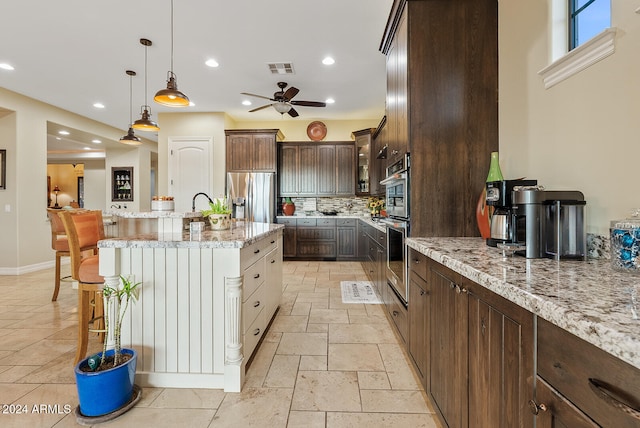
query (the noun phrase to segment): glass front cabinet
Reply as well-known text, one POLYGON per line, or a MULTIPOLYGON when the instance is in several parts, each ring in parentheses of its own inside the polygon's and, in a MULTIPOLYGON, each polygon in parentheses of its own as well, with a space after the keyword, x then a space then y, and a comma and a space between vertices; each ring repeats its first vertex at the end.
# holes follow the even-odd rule
POLYGON ((112 201, 116 202, 119 201, 133 201, 133 167, 112 167, 111 175, 112 191, 112 201))

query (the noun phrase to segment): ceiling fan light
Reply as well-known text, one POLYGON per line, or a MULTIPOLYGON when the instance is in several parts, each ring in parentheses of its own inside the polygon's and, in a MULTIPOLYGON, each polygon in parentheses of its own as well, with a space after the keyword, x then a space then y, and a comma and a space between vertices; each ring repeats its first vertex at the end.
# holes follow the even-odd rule
POLYGON ((141 145, 142 143, 141 139, 134 134, 134 131, 132 127, 130 127, 126 135, 120 138, 119 142, 123 144, 130 145, 141 145))
POLYGON ((149 111, 148 106, 142 106, 143 111, 140 119, 136 120, 132 125, 132 128, 143 131, 159 131, 160 127, 159 129, 158 124, 151 120, 149 111))
POLYGON ((287 113, 292 107, 291 105, 285 102, 277 102, 273 104, 274 109, 278 112, 282 114, 287 113))
POLYGON ((154 101, 159 104, 171 107, 184 107, 189 106, 190 102, 188 97, 185 94, 178 90, 176 75, 170 71, 168 73, 167 88, 159 90, 154 97, 154 101))

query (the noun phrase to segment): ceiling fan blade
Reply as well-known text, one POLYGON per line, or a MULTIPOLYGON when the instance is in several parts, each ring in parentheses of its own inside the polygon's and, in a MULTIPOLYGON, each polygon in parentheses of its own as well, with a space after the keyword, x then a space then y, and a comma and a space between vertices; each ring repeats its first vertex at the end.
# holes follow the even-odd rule
POLYGON ((288 112, 288 114, 292 117, 298 117, 299 115, 297 111, 293 108, 291 108, 288 112))
POLYGON ((256 97, 269 100, 271 101, 275 101, 274 100, 268 97, 263 96, 250 93, 243 92, 240 94, 244 95, 256 97))
POLYGON ((326 107, 326 103, 325 102, 307 101, 290 101, 291 104, 300 106, 313 107, 326 107))
POLYGON ((296 96, 299 91, 300 90, 294 87, 290 87, 283 95, 286 101, 290 100, 294 97, 296 96))
POLYGON ((249 110, 249 112, 253 112, 261 110, 272 106, 272 104, 267 104, 253 109, 251 110, 249 110))

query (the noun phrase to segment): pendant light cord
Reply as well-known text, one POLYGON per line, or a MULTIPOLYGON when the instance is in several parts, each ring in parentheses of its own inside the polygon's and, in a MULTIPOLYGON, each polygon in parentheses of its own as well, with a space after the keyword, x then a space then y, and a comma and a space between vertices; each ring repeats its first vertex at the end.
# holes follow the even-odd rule
POLYGON ((174 2, 175 1, 171 0, 171 18, 170 22, 171 28, 171 59, 170 70, 172 74, 173 72, 173 67, 174 47, 174 2))
POLYGON ((130 74, 129 73, 130 81, 130 120, 129 127, 132 127, 133 123, 132 108, 132 77, 134 77, 130 74))
POLYGON ((144 100, 146 106, 147 98, 147 50, 148 47, 145 43, 145 81, 144 100))

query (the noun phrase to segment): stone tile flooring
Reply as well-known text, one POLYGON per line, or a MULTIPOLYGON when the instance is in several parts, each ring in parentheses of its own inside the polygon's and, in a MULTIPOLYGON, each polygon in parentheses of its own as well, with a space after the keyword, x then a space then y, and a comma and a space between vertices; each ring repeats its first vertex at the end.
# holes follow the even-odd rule
MULTIPOLYGON (((143 388, 143 397, 135 407, 120 418, 101 425, 112 427, 270 427, 435 427, 439 425, 412 370, 406 354, 380 305, 362 304, 342 304, 339 281, 367 279, 359 262, 284 262, 284 291, 280 309, 247 371, 245 384, 241 393, 225 393, 219 390, 191 389, 143 388)), ((78 426, 73 412, 77 405, 72 363, 75 351, 77 294, 68 283, 63 283, 57 303, 51 301, 53 268, 18 276, 0 276, 0 427, 63 427, 78 426), (49 405, 40 412, 34 412, 34 405, 49 405), (25 407, 27 414, 15 413, 25 407)), ((90 344, 90 351, 100 350, 100 345, 95 337, 90 344)))

